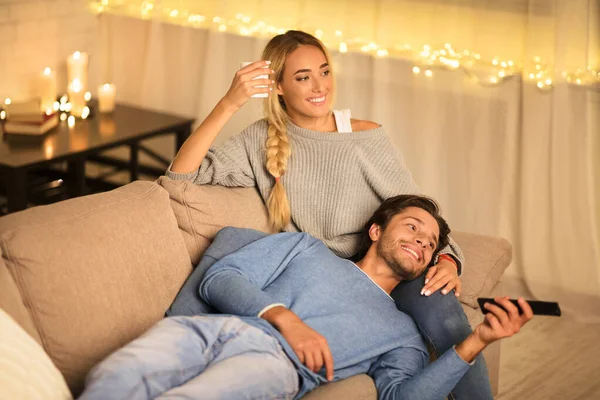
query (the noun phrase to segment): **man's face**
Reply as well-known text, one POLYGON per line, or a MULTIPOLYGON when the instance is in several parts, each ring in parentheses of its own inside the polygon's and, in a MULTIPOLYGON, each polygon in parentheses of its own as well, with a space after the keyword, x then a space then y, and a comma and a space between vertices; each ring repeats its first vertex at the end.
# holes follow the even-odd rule
POLYGON ((397 276, 403 280, 412 280, 421 275, 429 264, 439 241, 439 225, 433 216, 423 209, 416 207, 409 207, 402 212, 394 216, 384 231, 381 232, 381 228, 375 225, 371 229, 372 238, 375 243, 378 257, 382 258, 397 276))

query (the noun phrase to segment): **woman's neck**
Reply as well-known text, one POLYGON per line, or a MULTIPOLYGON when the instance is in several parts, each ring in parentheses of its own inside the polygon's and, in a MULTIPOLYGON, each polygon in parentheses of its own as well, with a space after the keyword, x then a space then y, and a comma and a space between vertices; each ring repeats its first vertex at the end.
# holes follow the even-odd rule
POLYGON ((335 119, 331 110, 326 116, 317 118, 305 116, 294 113, 288 114, 289 118, 293 123, 299 127, 306 129, 311 130, 322 132, 336 132, 337 128, 335 119))

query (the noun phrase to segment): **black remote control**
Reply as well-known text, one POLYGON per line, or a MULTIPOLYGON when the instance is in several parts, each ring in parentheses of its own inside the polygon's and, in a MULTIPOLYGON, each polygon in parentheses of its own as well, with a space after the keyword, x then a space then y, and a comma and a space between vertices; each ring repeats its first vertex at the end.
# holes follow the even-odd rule
MULTIPOLYGON (((549 302, 543 301, 527 300, 527 301, 532 309, 534 315, 555 316, 561 316, 561 311, 559 306, 557 302, 549 302)), ((478 298, 477 300, 481 311, 485 314, 489 312, 488 310, 483 307, 483 304, 487 302, 491 303, 503 309, 502 305, 498 304, 491 298, 478 298)), ((518 307, 521 314, 522 312, 516 299, 509 299, 513 304, 518 307)))

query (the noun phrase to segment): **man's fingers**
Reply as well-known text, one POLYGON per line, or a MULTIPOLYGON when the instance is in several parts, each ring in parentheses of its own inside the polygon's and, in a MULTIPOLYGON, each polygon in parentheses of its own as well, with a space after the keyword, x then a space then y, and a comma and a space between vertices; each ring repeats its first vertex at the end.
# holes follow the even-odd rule
POLYGON ((325 365, 326 373, 326 377, 328 381, 332 381, 334 377, 334 363, 332 355, 330 349, 328 345, 326 345, 323 349, 323 360, 325 365))
POLYGON ((519 297, 517 300, 522 311, 526 321, 532 320, 533 316, 533 312, 530 305, 529 304, 523 297, 519 297))
POLYGON ((306 351, 305 354, 305 360, 304 365, 310 370, 314 372, 314 368, 315 364, 312 353, 310 351, 306 351))
POLYGON ((318 373, 321 369, 322 368, 324 363, 323 361, 323 357, 322 350, 320 349, 316 349, 313 353, 314 367, 313 372, 318 373))
MULTIPOLYGON (((491 303, 485 303, 485 307, 494 315, 499 323, 503 327, 507 327, 509 323, 509 320, 508 315, 504 309, 498 306, 491 303)), ((495 300, 498 302, 497 298, 495 300)))

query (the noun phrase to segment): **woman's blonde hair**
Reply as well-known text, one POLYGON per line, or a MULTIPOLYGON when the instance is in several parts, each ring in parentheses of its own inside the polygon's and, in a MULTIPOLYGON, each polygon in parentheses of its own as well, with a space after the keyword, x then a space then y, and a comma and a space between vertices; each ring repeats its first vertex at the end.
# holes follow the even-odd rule
MULTIPOLYGON (((283 185, 280 179, 286 172, 288 160, 291 153, 287 132, 288 115, 282 96, 273 94, 264 100, 264 111, 268 124, 268 135, 266 143, 266 169, 276 180, 267 202, 270 222, 275 229, 282 230, 289 224, 291 216, 289 202, 283 185)), ((302 45, 314 46, 323 52, 331 69, 331 58, 326 48, 321 41, 309 34, 301 31, 290 30, 271 39, 263 51, 262 59, 271 61, 270 68, 274 70, 273 79, 278 84, 283 80, 286 56, 302 45)))

